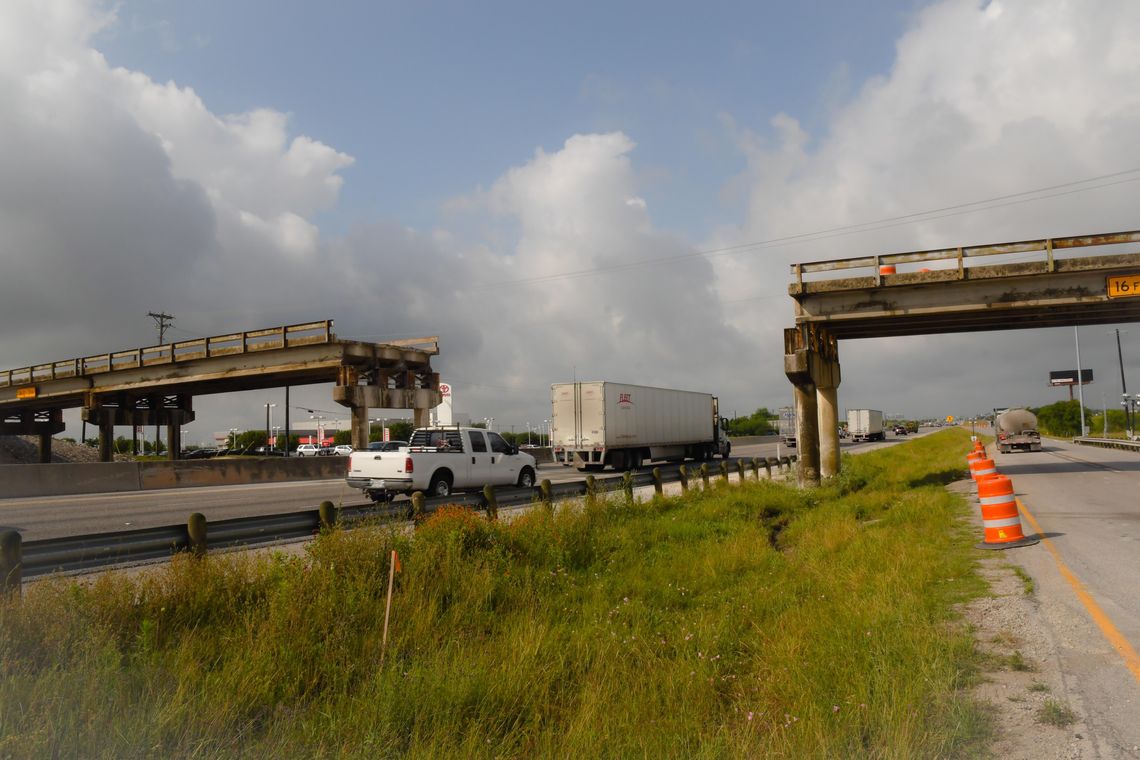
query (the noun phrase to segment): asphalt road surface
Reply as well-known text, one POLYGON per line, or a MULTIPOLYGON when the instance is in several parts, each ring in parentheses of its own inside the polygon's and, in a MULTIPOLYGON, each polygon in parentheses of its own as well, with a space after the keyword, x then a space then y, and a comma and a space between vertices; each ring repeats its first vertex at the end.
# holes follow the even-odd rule
MULTIPOLYGON (((348 488, 342 478, 328 480, 156 490, 84 495, 0 499, 0 529, 17 529, 26 541, 171 525, 184 522, 191 512, 201 512, 210 521, 236 517, 274 514, 311 509, 325 499, 342 506, 367 503, 360 491, 348 488)), ((734 447, 733 457, 766 457, 785 456, 796 452, 775 442, 734 447)), ((574 468, 553 464, 539 466, 539 479, 548 478, 554 483, 580 479, 585 476, 574 468)), ((845 440, 843 450, 853 452, 885 443, 849 445, 845 440)), ((887 446, 894 436, 888 436, 887 446)), ((608 471, 599 475, 613 475, 608 471)))
POLYGON ((1110 450, 1046 439, 1043 452, 998 454, 995 460, 1000 472, 1010 478, 1023 509, 1023 528, 1027 536, 1038 532, 1044 540, 1039 545, 1009 550, 1008 558, 1024 567, 1036 583, 1041 614, 1058 649, 1067 694, 1082 701, 1099 757, 1140 757, 1140 659, 1135 652, 1140 648, 1140 452, 1110 450))

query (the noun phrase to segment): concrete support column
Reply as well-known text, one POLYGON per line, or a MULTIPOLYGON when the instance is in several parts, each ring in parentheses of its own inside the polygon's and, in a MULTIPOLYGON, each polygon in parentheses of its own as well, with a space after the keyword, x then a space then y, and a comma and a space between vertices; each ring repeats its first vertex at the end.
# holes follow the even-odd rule
POLYGON ((795 384, 794 389, 794 399, 797 418, 798 482, 801 487, 819 485, 820 481, 819 425, 815 384, 795 384))
POLYGON ((180 459, 181 447, 181 429, 180 425, 172 424, 167 426, 167 459, 171 461, 180 459))
POLYGON ((110 415, 106 415, 99 423, 99 441, 100 461, 105 462, 109 462, 113 461, 114 428, 113 419, 110 415))
POLYGON ((39 463, 51 463, 51 448, 52 434, 49 432, 41 432, 39 435, 39 463))
POLYGON ((368 406, 357 406, 351 407, 351 444, 355 450, 367 449, 369 435, 368 406))
POLYGON ((840 456, 838 428, 837 388, 817 386, 816 391, 816 396, 818 411, 820 474, 822 478, 831 478, 838 475, 840 466, 840 456))
POLYGON ((426 408, 418 407, 413 409, 413 424, 414 428, 419 428, 428 426, 430 423, 430 409, 426 408))

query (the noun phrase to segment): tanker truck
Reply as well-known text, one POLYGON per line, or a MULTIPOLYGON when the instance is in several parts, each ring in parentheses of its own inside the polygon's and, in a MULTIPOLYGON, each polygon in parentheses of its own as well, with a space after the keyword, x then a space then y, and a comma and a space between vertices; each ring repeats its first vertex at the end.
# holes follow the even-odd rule
POLYGON ((1023 408, 1000 410, 995 408, 995 430, 998 448, 1001 453, 1009 453, 1015 450, 1026 451, 1041 451, 1041 439, 1037 427, 1037 418, 1032 412, 1023 408))
POLYGON ((600 470, 608 466, 618 470, 638 469, 645 462, 656 460, 680 461, 687 458, 699 461, 711 459, 715 454, 728 459, 731 447, 726 435, 725 420, 719 416, 717 398, 709 394, 608 382, 574 382, 552 384, 552 451, 555 461, 587 471, 600 470))

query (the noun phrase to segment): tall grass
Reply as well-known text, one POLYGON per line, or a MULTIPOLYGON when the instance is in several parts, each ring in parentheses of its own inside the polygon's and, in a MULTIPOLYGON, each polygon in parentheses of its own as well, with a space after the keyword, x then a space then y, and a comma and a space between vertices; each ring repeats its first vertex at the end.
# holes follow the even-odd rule
POLYGON ((757 757, 906 757, 970 755, 985 736, 986 723, 961 690, 973 670, 973 641, 953 619, 951 605, 980 591, 959 517, 965 506, 940 486, 962 471, 965 433, 947 431, 880 452, 844 460, 844 476, 825 488, 805 491, 763 481, 639 503, 597 501, 579 509, 535 510, 511 523, 493 523, 462 509, 445 510, 422 522, 411 540, 381 526, 322 534, 303 557, 230 555, 195 561, 185 557, 134 580, 110 575, 89 584, 60 581, 30 585, 21 601, 0 602, 0 757, 396 757, 757 757), (380 656, 389 549, 401 556, 387 657, 380 656))

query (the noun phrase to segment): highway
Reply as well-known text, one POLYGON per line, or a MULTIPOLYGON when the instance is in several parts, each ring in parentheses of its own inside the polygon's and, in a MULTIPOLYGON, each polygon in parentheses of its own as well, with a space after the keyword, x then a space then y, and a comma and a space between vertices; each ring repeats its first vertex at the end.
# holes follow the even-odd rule
MULTIPOLYGON (((153 527, 183 523, 191 512, 202 512, 209 521, 245 516, 276 514, 315 508, 320 501, 327 499, 338 505, 365 504, 364 496, 338 478, 329 480, 174 489, 82 495, 0 499, 0 529, 17 529, 25 541, 153 527)), ((554 464, 539 466, 539 479, 547 478, 556 483, 581 479, 586 475, 573 468, 554 464)), ((777 457, 777 442, 769 442, 733 447, 733 457, 777 457)), ((854 452, 870 447, 888 445, 896 439, 889 435, 887 442, 853 445, 843 441, 843 450, 854 452)), ((784 456, 794 453, 794 449, 779 445, 779 454, 784 456)), ((596 475, 603 477, 615 474, 607 471, 596 475)))
POLYGON ((1090 730, 1105 756, 1132 755, 1140 744, 1140 617, 1140 453, 1083 446, 1046 439, 1043 452, 998 454, 995 460, 1000 472, 1010 478, 1023 509, 1023 526, 1027 536, 1040 531, 1041 545, 1011 550, 1007 556, 1028 571, 1037 586, 1041 615, 1058 650, 1068 693, 1085 701, 1081 712, 1090 722, 1090 730))

